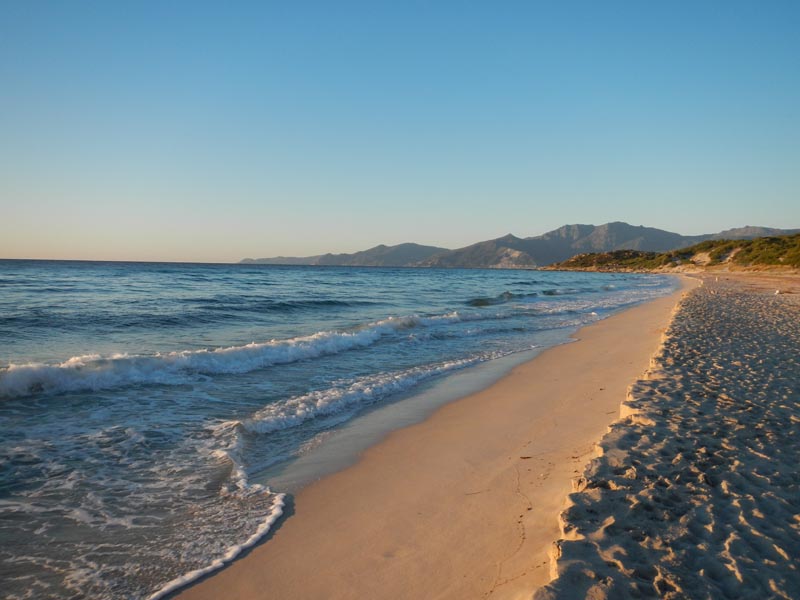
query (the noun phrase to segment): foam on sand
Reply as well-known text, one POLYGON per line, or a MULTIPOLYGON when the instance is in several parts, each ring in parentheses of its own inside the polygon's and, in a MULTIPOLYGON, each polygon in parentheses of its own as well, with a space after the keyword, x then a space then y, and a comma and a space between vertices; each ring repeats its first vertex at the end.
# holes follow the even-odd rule
POLYGON ((242 543, 229 548, 225 555, 214 560, 208 565, 202 568, 191 571, 167 583, 149 597, 148 600, 158 600, 213 572, 222 568, 231 562, 244 551, 252 547, 267 534, 276 521, 282 516, 285 503, 285 494, 276 494, 274 500, 272 508, 254 533, 242 543))
POLYGON ((800 480, 797 470, 800 454, 800 294, 774 294, 775 286, 754 288, 753 284, 710 278, 683 301, 649 373, 631 386, 620 420, 612 426, 600 445, 602 455, 592 461, 569 498, 570 505, 561 515, 563 538, 554 545, 554 581, 536 592, 535 599, 657 597, 668 598, 796 598, 800 585, 800 480))

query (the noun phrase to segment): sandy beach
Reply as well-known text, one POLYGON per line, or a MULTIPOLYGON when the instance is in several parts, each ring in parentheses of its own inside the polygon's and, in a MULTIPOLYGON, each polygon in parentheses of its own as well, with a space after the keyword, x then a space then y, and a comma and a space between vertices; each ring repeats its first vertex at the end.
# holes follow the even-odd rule
POLYGON ((289 514, 269 540, 224 570, 181 592, 179 598, 529 598, 534 590, 550 582, 552 544, 560 535, 557 518, 575 479, 595 453, 596 444, 617 417, 628 386, 648 368, 682 292, 628 310, 578 331, 576 342, 553 348, 518 368, 486 390, 444 406, 424 422, 393 433, 363 454, 357 464, 306 487, 292 500, 289 514))
POLYGON ((0 21, 0 173, 0 600, 727 600, 800 599, 800 1, 659 3, 319 2, 121 2, 5 2, 0 21))
POLYGON ((798 387, 800 380, 800 277, 769 274, 733 274, 703 275, 704 284, 681 303, 662 348, 645 377, 632 384, 620 419, 600 442, 602 455, 593 461, 569 498, 571 507, 562 514, 562 536, 555 548, 557 579, 536 593, 535 599, 660 597, 665 598, 797 598, 800 593, 800 480, 796 471, 800 456, 800 398, 798 387))

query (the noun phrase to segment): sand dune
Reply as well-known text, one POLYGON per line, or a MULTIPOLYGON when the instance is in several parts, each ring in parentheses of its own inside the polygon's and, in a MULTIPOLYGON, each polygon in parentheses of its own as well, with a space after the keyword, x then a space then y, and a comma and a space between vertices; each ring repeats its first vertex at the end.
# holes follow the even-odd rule
POLYGON ((594 459, 568 499, 571 505, 561 514, 563 538, 554 545, 554 581, 536 592, 534 599, 659 597, 672 598, 800 598, 800 314, 799 280, 708 277, 703 285, 684 299, 647 376, 632 385, 619 422, 613 425, 600 444, 601 456, 594 459))

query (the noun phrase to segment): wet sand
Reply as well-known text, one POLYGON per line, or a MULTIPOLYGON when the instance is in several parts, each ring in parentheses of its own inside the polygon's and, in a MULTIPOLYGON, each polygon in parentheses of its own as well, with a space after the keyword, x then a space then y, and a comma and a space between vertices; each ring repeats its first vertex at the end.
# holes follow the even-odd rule
POLYGON ((579 330, 576 342, 550 349, 519 367, 487 389, 444 406, 422 423, 396 431, 365 452, 357 464, 306 487, 292 500, 291 516, 283 521, 268 541, 225 569, 178 594, 181 599, 256 598, 292 599, 381 598, 393 599, 468 598, 530 598, 533 590, 550 582, 550 551, 560 534, 558 517, 575 480, 595 453, 596 444, 616 419, 629 385, 648 368, 682 292, 641 305, 579 330))

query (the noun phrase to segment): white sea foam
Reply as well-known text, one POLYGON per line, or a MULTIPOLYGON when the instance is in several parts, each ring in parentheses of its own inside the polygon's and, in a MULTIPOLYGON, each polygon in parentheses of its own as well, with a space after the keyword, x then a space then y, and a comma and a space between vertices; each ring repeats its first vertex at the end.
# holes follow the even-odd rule
POLYGON ((116 354, 106 357, 95 354, 76 356, 57 364, 34 363, 12 364, 0 370, 0 398, 11 398, 40 393, 51 394, 80 391, 108 389, 137 384, 157 384, 176 385, 189 382, 198 375, 244 373, 275 365, 285 364, 370 346, 383 337, 403 331, 420 327, 429 327, 455 322, 503 318, 496 314, 463 313, 455 312, 426 317, 415 315, 393 317, 366 324, 349 331, 323 331, 307 336, 214 349, 189 350, 151 355, 116 354))
POLYGON ((231 547, 223 556, 214 560, 207 566, 189 572, 170 581, 150 596, 148 600, 158 600, 198 579, 223 567, 231 562, 243 552, 253 546, 268 533, 270 529, 283 513, 285 494, 275 494, 272 508, 253 534, 242 543, 231 547))
POLYGON ((397 372, 383 373, 362 377, 327 388, 291 398, 284 402, 271 404, 258 411, 249 419, 242 421, 227 421, 217 426, 217 432, 221 433, 233 426, 244 428, 248 432, 262 434, 294 427, 314 418, 331 415, 356 406, 372 403, 389 395, 405 391, 429 378, 499 357, 505 353, 493 352, 462 359, 411 368, 397 372))

